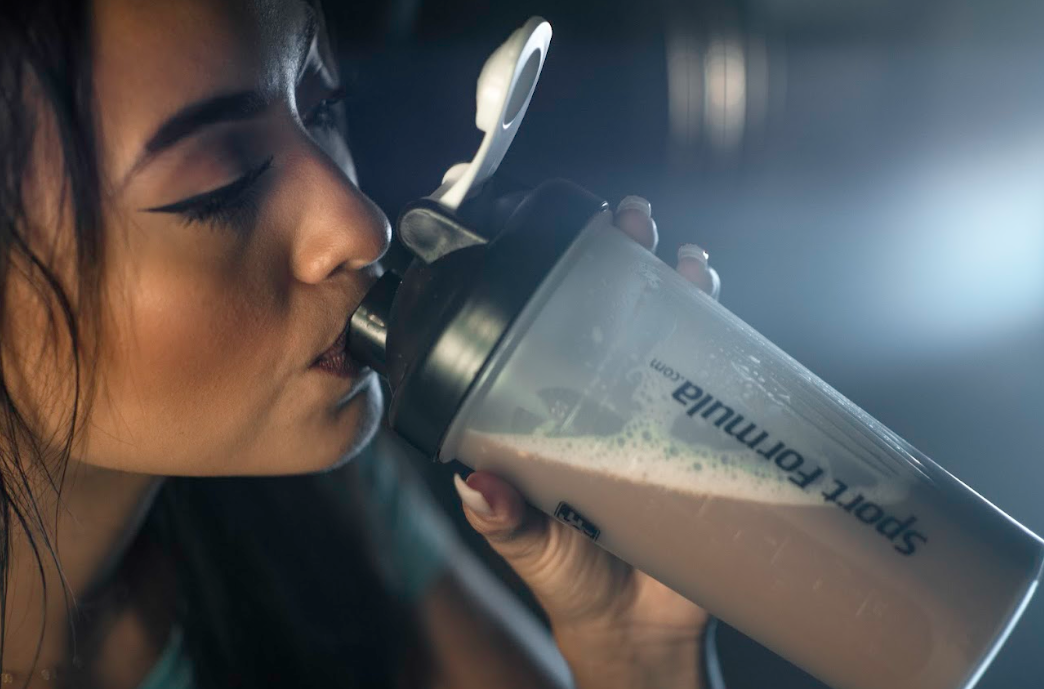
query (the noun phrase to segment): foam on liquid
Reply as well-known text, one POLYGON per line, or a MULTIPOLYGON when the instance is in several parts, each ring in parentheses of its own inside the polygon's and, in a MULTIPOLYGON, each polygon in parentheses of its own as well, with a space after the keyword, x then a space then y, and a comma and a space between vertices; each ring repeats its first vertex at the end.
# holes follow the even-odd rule
MULTIPOLYGON (((674 437, 668 430, 678 414, 677 407, 666 405, 648 392, 648 378, 639 397, 644 402, 641 415, 631 420, 615 435, 554 436, 552 422, 529 434, 497 433, 472 433, 473 441, 483 438, 490 443, 516 453, 601 474, 614 476, 620 480, 662 487, 669 490, 704 495, 712 495, 778 506, 824 506, 823 498, 815 487, 804 490, 790 480, 790 474, 752 449, 723 449, 674 437)), ((883 505, 897 502, 904 497, 906 491, 896 486, 859 487, 866 498, 883 505)), ((707 434, 716 435, 721 432, 715 428, 706 428, 707 434)))

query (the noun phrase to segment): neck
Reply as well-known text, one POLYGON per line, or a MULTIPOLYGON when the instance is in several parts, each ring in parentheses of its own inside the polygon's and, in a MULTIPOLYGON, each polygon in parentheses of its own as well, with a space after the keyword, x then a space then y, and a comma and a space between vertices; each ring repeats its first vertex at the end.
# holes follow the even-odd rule
POLYGON ((68 665, 70 659, 70 608, 98 582, 115 570, 136 534, 162 480, 158 477, 96 468, 70 461, 60 496, 49 486, 34 486, 35 497, 48 539, 54 550, 54 557, 35 528, 32 535, 40 555, 40 564, 34 556, 29 535, 20 525, 11 525, 7 591, 7 611, 2 625, 3 641, 3 669, 24 676, 34 665, 37 669, 68 665))

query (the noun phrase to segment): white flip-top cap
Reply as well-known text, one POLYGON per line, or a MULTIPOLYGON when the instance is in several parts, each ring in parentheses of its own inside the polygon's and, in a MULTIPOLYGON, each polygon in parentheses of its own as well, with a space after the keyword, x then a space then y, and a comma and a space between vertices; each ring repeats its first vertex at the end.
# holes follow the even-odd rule
POLYGON ((476 105, 476 126, 486 134, 472 162, 455 164, 444 176, 442 186, 429 197, 451 210, 456 210, 472 189, 481 185, 495 172, 511 144, 527 109, 540 74, 549 45, 552 33, 551 24, 539 17, 533 17, 517 30, 487 59, 477 82, 476 105))

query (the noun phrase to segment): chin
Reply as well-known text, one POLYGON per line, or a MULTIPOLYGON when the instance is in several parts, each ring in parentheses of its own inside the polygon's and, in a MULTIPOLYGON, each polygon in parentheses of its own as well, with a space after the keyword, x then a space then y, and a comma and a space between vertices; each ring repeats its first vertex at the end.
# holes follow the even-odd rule
POLYGON ((338 453, 332 457, 330 462, 318 468, 317 472, 331 471, 345 465, 373 440, 380 425, 383 411, 383 396, 377 376, 371 373, 368 381, 348 403, 348 408, 343 412, 351 418, 350 426, 351 430, 347 445, 338 453))

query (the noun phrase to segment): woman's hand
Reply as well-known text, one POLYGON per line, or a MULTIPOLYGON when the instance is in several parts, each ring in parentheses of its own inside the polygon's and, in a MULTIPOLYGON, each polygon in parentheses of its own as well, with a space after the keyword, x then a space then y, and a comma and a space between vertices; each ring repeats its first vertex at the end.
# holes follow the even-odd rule
MULTIPOLYGON (((519 493, 496 475, 475 471, 465 482, 455 477, 467 519, 528 584, 548 614, 557 641, 581 689, 621 687, 636 688, 701 687, 699 641, 708 616, 701 608, 594 544, 586 536, 527 505, 519 493)), ((657 232, 649 203, 638 197, 626 197, 616 211, 616 225, 650 250, 656 248, 657 232)), ((705 255, 702 261, 685 260, 679 267, 684 275, 707 292, 717 292, 717 275, 706 266, 705 255)))

